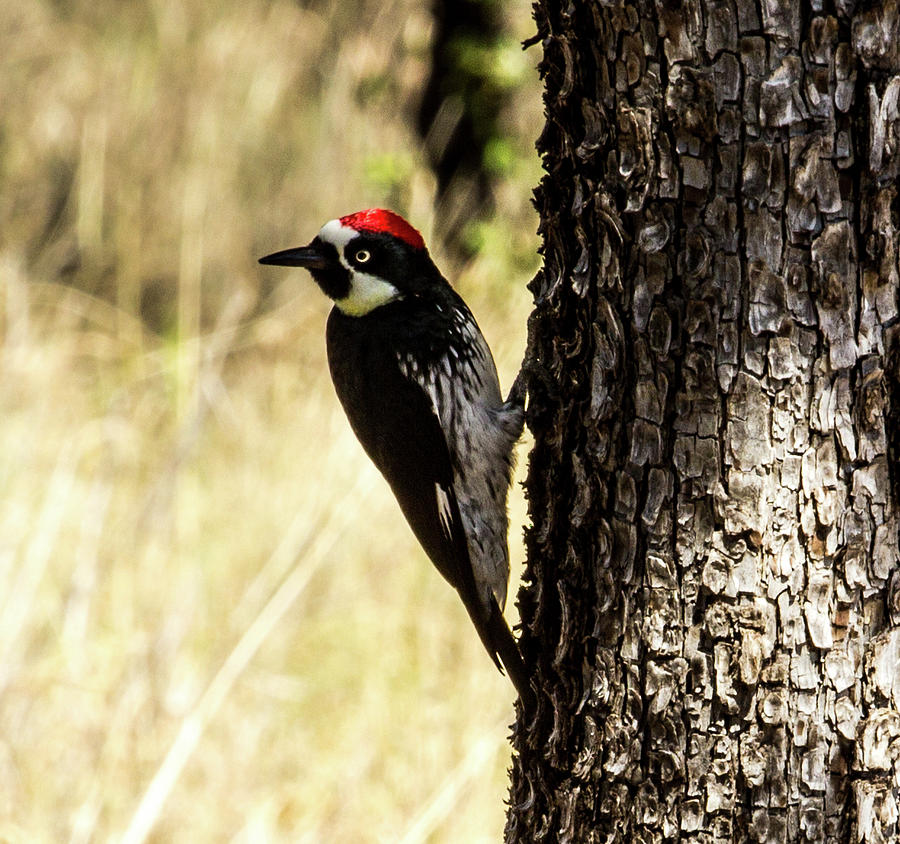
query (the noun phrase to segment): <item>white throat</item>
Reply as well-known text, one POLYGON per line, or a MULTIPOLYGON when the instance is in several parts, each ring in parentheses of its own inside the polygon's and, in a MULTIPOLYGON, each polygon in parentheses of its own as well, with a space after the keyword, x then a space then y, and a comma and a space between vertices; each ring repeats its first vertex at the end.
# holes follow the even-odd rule
MULTIPOLYGON (((351 286, 350 293, 344 298, 335 300, 336 306, 346 315, 359 317, 367 314, 377 308, 399 298, 400 294, 396 287, 382 279, 366 273, 350 270, 351 276, 351 286)), ((347 264, 342 258, 342 263, 347 264)))
POLYGON ((321 229, 318 235, 321 239, 334 245, 338 253, 340 263, 349 271, 351 284, 349 293, 345 298, 333 300, 341 312, 349 316, 360 317, 400 297, 400 292, 396 287, 383 279, 351 267, 344 254, 345 247, 359 233, 352 228, 341 224, 339 219, 328 221, 321 229))

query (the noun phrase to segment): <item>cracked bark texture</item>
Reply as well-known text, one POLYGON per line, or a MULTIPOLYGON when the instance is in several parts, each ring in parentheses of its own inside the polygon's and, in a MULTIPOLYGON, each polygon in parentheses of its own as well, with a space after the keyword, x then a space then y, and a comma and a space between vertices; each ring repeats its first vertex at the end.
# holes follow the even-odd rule
POLYGON ((545 266, 535 279, 534 353, 555 389, 533 377, 529 422, 536 438, 527 483, 532 523, 527 535, 530 585, 520 593, 523 650, 542 691, 536 715, 517 726, 506 842, 897 842, 900 838, 900 594, 897 448, 900 443, 898 371, 898 173, 900 169, 900 11, 897 3, 696 0, 623 3, 538 0, 534 8, 542 45, 547 124, 538 144, 547 172, 537 192, 545 266))

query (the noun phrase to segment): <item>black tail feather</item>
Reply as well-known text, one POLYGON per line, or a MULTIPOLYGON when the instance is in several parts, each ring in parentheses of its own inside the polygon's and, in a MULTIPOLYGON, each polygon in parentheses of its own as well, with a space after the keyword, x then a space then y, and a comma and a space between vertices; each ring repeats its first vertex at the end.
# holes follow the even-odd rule
POLYGON ((488 617, 485 623, 476 625, 481 640, 501 671, 505 668, 518 694, 523 707, 527 713, 533 710, 535 703, 535 697, 530 681, 530 675, 524 663, 517 642, 509 628, 496 602, 492 598, 488 617))

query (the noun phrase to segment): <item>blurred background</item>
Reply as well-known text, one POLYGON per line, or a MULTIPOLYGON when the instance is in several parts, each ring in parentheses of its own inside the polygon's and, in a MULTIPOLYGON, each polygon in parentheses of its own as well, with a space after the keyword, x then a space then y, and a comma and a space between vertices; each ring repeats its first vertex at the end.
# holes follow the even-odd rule
MULTIPOLYGON (((324 322, 330 305, 303 272, 257 266, 259 255, 308 242, 325 220, 370 206, 393 207, 421 229, 439 265, 467 300, 494 350, 505 389, 521 361, 538 240, 530 196, 541 172, 532 145, 542 126, 536 51, 519 45, 534 32, 528 1, 456 3, 456 9, 410 2, 97 0, 0 0, 0 823, 2 842, 174 841, 411 842, 497 842, 502 838, 513 689, 487 659, 458 599, 420 552, 383 482, 354 440, 331 389, 324 357, 324 322)), ((507 616, 514 623, 525 507, 517 485, 511 503, 512 583, 507 616)))

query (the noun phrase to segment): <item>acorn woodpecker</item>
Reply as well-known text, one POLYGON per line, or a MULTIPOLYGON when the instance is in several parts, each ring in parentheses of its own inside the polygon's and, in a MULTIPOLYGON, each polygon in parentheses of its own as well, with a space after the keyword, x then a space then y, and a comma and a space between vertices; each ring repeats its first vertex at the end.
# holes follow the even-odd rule
POLYGON ((262 264, 306 267, 323 292, 335 302, 327 321, 326 339, 329 368, 338 398, 361 445, 388 482, 410 527, 436 568, 457 591, 483 643, 498 668, 505 666, 526 708, 533 699, 528 675, 516 642, 503 617, 509 576, 507 495, 511 479, 514 445, 524 429, 524 391, 522 378, 518 379, 504 402, 491 352, 470 310, 434 265, 420 233, 400 216, 384 209, 370 209, 327 222, 308 246, 278 252, 259 259, 262 264))

